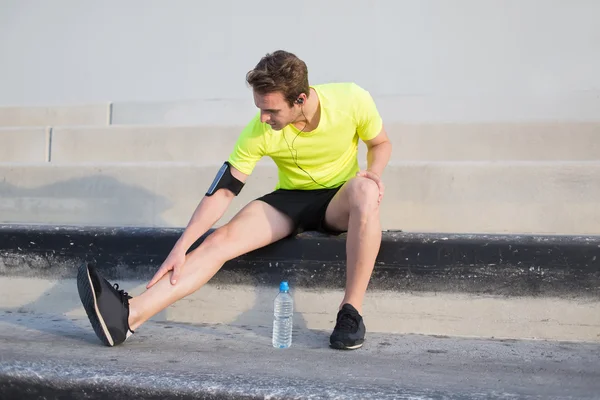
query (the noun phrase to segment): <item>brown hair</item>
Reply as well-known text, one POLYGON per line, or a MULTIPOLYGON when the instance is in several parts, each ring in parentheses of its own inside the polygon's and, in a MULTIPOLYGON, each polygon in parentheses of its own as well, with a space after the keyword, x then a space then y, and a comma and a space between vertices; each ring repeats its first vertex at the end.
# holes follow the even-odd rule
POLYGON ((246 76, 246 81, 257 93, 264 94, 276 92, 281 92, 291 107, 301 93, 309 94, 308 71, 305 63, 293 54, 282 50, 279 50, 263 56, 254 69, 248 72, 246 76))

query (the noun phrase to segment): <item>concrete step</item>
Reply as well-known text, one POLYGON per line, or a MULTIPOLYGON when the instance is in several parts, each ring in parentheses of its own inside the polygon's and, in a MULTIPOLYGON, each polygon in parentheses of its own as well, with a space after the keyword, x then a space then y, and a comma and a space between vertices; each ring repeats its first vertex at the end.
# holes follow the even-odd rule
MULTIPOLYGON (((520 236, 416 234, 385 231, 362 310, 369 332, 392 333, 410 333, 492 338, 600 341, 600 296, 597 289, 600 276, 600 237, 520 236)), ((84 316, 75 287, 76 270, 84 262, 93 262, 103 276, 135 296, 141 294, 183 230, 150 228, 24 226, 0 226, 0 292, 6 294, 0 300, 0 309, 15 310, 25 313, 58 313, 73 317, 84 316)), ((331 329, 345 285, 346 238, 312 233, 305 233, 248 253, 226 263, 206 286, 153 317, 155 321, 187 323, 209 323, 243 327, 247 325, 268 326, 272 317, 272 302, 280 281, 288 280, 295 303, 295 326, 301 329, 331 329)), ((209 232, 191 246, 192 252, 205 239, 209 232)))
POLYGON ((351 353, 331 350, 327 346, 329 331, 295 329, 292 347, 284 350, 273 349, 270 342, 270 325, 248 324, 244 327, 226 325, 149 322, 120 347, 102 348, 86 319, 56 312, 44 314, 14 309, 0 311, 0 397, 8 399, 64 399, 84 395, 88 399, 219 399, 463 399, 594 399, 600 389, 600 344, 536 341, 489 340, 426 336, 370 333, 364 347, 351 353))
POLYGON ((76 105, 60 105, 52 106, 0 107, 0 127, 19 127, 67 125, 110 125, 111 106, 109 102, 104 104, 76 105))
MULTIPOLYGON (((600 342, 600 300, 580 297, 571 298, 548 295, 531 295, 509 297, 496 295, 424 291, 412 292, 371 289, 366 296, 363 311, 365 323, 371 333, 445 335, 459 337, 510 339, 526 339, 600 342)), ((196 324, 221 324, 243 328, 247 326, 269 326, 272 322, 274 297, 277 293, 277 285, 233 284, 231 277, 222 276, 153 317, 153 321, 196 324)), ((18 310, 22 313, 58 313, 75 318, 85 318, 85 312, 80 304, 74 279, 0 277, 0 288, 4 295, 0 303, 0 310, 18 310)), ((338 307, 344 296, 343 289, 306 288, 293 286, 291 290, 295 302, 294 323, 296 329, 329 330, 333 328, 338 307)), ((133 296, 143 293, 148 280, 110 280, 133 296)), ((246 272, 251 277, 253 273, 250 268, 246 272)))
MULTIPOLYGON (((561 160, 573 161, 600 160, 600 123, 572 123, 475 124, 391 124, 386 128, 394 147, 392 159, 399 161, 499 161, 522 160, 544 161, 561 160)), ((107 127, 53 127, 51 160, 57 162, 139 162, 162 161, 187 161, 209 163, 221 162, 228 157, 243 126, 113 126, 107 127)), ((361 142, 359 149, 359 160, 366 160, 366 146, 361 142)), ((23 137, 25 143, 29 138, 23 137)))
MULTIPOLYGON (((401 229, 407 231, 454 232, 600 234, 600 162, 447 162, 390 162, 383 177, 386 185, 385 197, 381 205, 382 229, 401 229)), ((220 164, 178 163, 94 163, 66 164, 44 163, 34 164, 0 163, 0 221, 8 223, 32 223, 167 227, 185 225, 213 179, 220 164)), ((225 223, 249 201, 275 188, 278 170, 265 158, 257 167, 244 189, 218 224, 225 223)))
MULTIPOLYGON (((369 292, 460 294, 511 297, 549 297, 565 299, 582 299, 597 301, 600 297, 600 235, 577 236, 569 235, 514 235, 419 233, 384 231, 369 285, 369 292)), ((26 225, 9 224, 0 226, 0 275, 21 278, 74 279, 78 267, 84 261, 93 262, 106 277, 122 280, 150 280, 183 232, 183 228, 164 228, 71 226, 30 224, 26 225)), ((250 252, 226 263, 211 281, 218 286, 239 285, 277 287, 282 280, 288 280, 295 289, 340 291, 345 288, 346 244, 347 235, 332 236, 313 232, 305 232, 250 252)), ((209 230, 189 248, 193 252, 213 230, 209 230)))
MULTIPOLYGON (((386 123, 437 124, 470 123, 478 124, 550 122, 598 122, 600 118, 598 112, 600 101, 597 90, 563 92, 559 96, 543 93, 535 95, 514 94, 506 95, 467 95, 463 94, 407 95, 373 95, 379 111, 386 123)), ((220 126, 243 125, 257 112, 250 90, 243 98, 175 100, 155 101, 122 101, 85 105, 0 106, 0 126, 105 125, 109 124, 124 125, 216 125, 220 126)))
POLYGON ((112 104, 112 123, 116 125, 176 125, 180 126, 191 125, 209 125, 218 126, 245 125, 257 112, 250 90, 248 96, 241 99, 199 99, 164 101, 117 101, 112 104))
MULTIPOLYGON (((388 94, 372 93, 379 112, 387 123, 407 122, 412 123, 515 123, 545 121, 600 121, 600 98, 598 90, 590 90, 555 93, 547 92, 534 93, 516 92, 476 94, 470 93, 388 94)), ((114 124, 141 125, 149 124, 168 125, 201 125, 205 124, 218 125, 245 124, 257 111, 250 91, 242 98, 198 99, 163 101, 117 101, 112 104, 112 120, 114 124)))
MULTIPOLYGON (((371 332, 410 333, 496 338, 600 341, 600 236, 581 237, 504 235, 415 234, 400 232, 384 232, 364 307, 365 317, 371 332)), ((82 262, 93 262, 106 278, 117 283, 133 295, 140 294, 168 254, 183 229, 92 227, 11 226, 0 226, 0 292, 8 294, 0 303, 4 307, 44 313, 58 310, 62 313, 83 312, 77 306, 78 298, 72 289, 77 269, 82 262)), ((296 304, 296 322, 300 328, 329 329, 343 295, 346 260, 346 238, 312 233, 305 233, 248 253, 226 263, 208 284, 155 317, 160 320, 193 323, 203 322, 242 325, 250 323, 269 325, 273 292, 282 280, 289 281, 296 304), (235 299, 225 305, 224 299, 235 299)), ((192 252, 208 236, 209 232, 191 247, 192 252)))
POLYGON ((51 127, 32 127, 30 128, 0 128, 0 162, 23 162, 25 163, 49 161, 50 151, 51 127))

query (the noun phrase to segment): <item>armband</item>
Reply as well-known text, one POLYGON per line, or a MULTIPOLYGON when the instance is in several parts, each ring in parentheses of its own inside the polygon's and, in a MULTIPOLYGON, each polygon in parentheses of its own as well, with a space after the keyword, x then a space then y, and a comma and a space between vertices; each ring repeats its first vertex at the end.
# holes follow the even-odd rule
POLYGON ((224 188, 230 190, 233 194, 237 196, 240 192, 244 185, 244 182, 242 182, 233 176, 231 172, 231 166, 229 162, 225 162, 218 172, 213 182, 207 191, 206 196, 212 196, 218 189, 224 188))

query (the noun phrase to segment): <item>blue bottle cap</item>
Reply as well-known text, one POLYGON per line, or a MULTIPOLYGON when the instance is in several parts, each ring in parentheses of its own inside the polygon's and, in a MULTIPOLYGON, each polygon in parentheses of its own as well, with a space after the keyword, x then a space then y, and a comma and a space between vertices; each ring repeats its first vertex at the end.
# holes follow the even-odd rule
POLYGON ((287 281, 282 281, 280 284, 280 291, 289 291, 289 286, 287 281))

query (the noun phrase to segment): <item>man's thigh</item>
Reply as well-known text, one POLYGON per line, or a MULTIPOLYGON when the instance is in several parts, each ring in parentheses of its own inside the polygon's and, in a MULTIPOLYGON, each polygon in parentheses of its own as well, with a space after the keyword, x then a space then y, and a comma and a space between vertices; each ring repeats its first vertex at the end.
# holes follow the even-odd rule
POLYGON ((248 204, 233 217, 229 222, 215 230, 212 235, 207 238, 208 244, 218 244, 223 257, 226 259, 232 259, 246 253, 265 246, 284 238, 292 233, 294 227, 291 219, 286 215, 272 206, 260 200, 254 200, 248 204))

